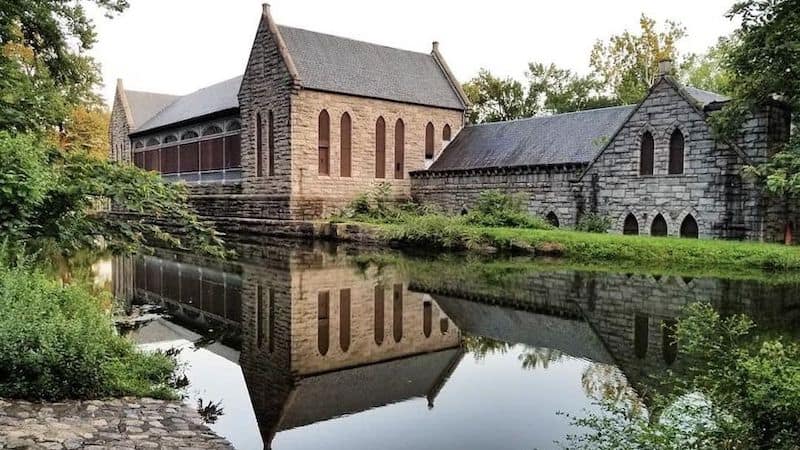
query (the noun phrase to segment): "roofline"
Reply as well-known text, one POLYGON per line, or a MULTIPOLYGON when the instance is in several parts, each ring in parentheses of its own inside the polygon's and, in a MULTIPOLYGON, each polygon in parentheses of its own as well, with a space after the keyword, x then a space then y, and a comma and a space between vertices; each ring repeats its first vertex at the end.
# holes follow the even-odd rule
POLYGON ((457 111, 465 111, 464 107, 459 108, 437 105, 416 102, 404 101, 367 95, 350 93, 338 91, 315 88, 303 87, 303 90, 311 91, 334 94, 353 97, 377 100, 385 101, 402 104, 427 107, 457 111))
POLYGON ((170 123, 147 129, 136 130, 128 134, 129 139, 142 136, 163 131, 164 130, 194 124, 221 117, 233 115, 239 115, 240 110, 237 106, 236 108, 229 108, 198 116, 193 117, 176 122, 170 123))
POLYGON ((431 55, 439 67, 443 72, 446 78, 458 96, 465 110, 468 109, 471 105, 462 87, 450 69, 443 57, 439 51, 439 43, 435 40, 432 44, 432 48, 431 55))
POLYGON ((573 170, 583 168, 589 163, 585 161, 583 162, 570 162, 522 165, 500 166, 491 166, 471 168, 466 168, 444 169, 440 170, 432 169, 411 171, 409 174, 412 178, 439 178, 454 175, 462 175, 466 174, 473 175, 483 175, 491 173, 500 174, 508 172, 528 173, 532 172, 551 171, 555 170, 567 172, 573 170))
POLYGON ((277 24, 274 20, 271 14, 270 5, 267 3, 262 3, 262 18, 266 21, 267 29, 274 37, 279 53, 281 56, 293 81, 293 85, 296 89, 302 87, 302 81, 300 78, 299 73, 293 61, 292 57, 280 32, 277 24))
POLYGON ((125 115, 127 125, 129 129, 133 128, 135 125, 132 112, 127 98, 127 92, 124 88, 123 82, 122 78, 118 78, 116 88, 116 94, 119 98, 125 115))
POLYGON ((519 122, 544 119, 567 116, 568 115, 574 115, 620 108, 631 108, 638 105, 633 104, 623 105, 611 106, 588 109, 579 110, 549 115, 538 115, 501 121, 484 122, 480 123, 470 124, 463 128, 473 128, 519 122))

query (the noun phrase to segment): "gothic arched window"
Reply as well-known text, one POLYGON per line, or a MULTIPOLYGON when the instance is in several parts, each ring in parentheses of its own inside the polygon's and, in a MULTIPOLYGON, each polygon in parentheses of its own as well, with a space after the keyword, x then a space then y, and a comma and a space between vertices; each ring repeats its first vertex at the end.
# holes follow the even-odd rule
POLYGON ((375 178, 385 178, 386 154, 386 125, 383 117, 379 117, 376 122, 376 129, 375 134, 376 138, 375 147, 375 178))
POLYGON ((640 175, 653 175, 654 159, 654 140, 652 135, 649 131, 642 134, 640 153, 640 175))
POLYGON ((404 166, 405 144, 405 129, 403 119, 398 119, 395 126, 395 156, 394 179, 404 179, 404 166))
POLYGON ((330 175, 330 116, 326 110, 322 110, 318 119, 318 143, 319 165, 318 172, 322 175, 330 175))
POLYGON ((434 134, 435 132, 433 124, 429 122, 426 127, 425 136, 425 159, 433 159, 435 154, 434 145, 434 134))
POLYGON ((346 112, 341 116, 340 133, 340 177, 351 177, 351 162, 352 156, 351 152, 352 140, 351 134, 352 130, 351 116, 346 112))
POLYGON ((623 227, 623 235, 639 235, 639 225, 637 220, 633 214, 628 214, 625 219, 623 227))
POLYGON ((698 238, 699 235, 697 222, 691 214, 690 214, 685 217, 682 223, 680 229, 680 236, 686 238, 698 238))
POLYGON ((682 174, 684 171, 684 151, 685 141, 682 133, 678 128, 671 134, 669 149, 669 174, 682 174))
POLYGON ((667 224, 664 218, 660 213, 654 219, 651 228, 651 236, 668 236, 668 229, 667 224))
POLYGON ((555 213, 551 211, 546 215, 546 219, 548 223, 557 228, 560 226, 558 217, 555 213))

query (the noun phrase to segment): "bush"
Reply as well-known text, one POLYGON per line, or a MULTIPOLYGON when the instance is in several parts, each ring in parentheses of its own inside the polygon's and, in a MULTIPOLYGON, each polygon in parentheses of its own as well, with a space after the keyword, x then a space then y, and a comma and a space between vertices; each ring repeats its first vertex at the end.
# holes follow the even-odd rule
POLYGON ((553 227, 545 221, 528 213, 524 205, 524 199, 520 196, 511 195, 496 191, 484 191, 481 192, 474 208, 465 215, 464 219, 467 224, 488 227, 501 227, 543 229, 549 229, 553 227))
POLYGON ((611 218, 594 213, 588 213, 583 215, 579 220, 575 230, 580 231, 596 233, 606 233, 612 224, 611 218))
POLYGON ((25 267, 10 268, 0 267, 0 397, 57 400, 68 398, 84 399, 111 396, 147 396, 163 398, 175 397, 170 384, 176 365, 175 360, 163 354, 145 354, 138 352, 132 343, 115 332, 109 316, 100 306, 100 300, 83 288, 75 286, 62 286, 39 271, 25 267))

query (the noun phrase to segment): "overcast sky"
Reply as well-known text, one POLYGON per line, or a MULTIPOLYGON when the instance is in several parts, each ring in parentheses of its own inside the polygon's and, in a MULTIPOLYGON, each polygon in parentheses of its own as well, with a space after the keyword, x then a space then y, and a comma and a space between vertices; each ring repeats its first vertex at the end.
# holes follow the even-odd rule
MULTIPOLYGON (((668 19, 680 21, 690 34, 680 47, 682 52, 701 52, 736 26, 723 16, 734 0, 552 0, 544 1, 482 0, 407 0, 397 1, 333 0, 271 0, 272 14, 278 23, 415 51, 429 52, 433 40, 440 41, 440 50, 460 81, 468 81, 482 66, 499 75, 522 76, 529 61, 549 62, 584 73, 588 71, 589 53, 594 41, 628 29, 636 31, 641 12, 662 21, 668 19)), ((185 94, 210 84, 236 76, 243 72, 260 16, 262 0, 130 0, 131 8, 111 21, 94 11, 99 41, 92 52, 101 65, 105 84, 102 93, 109 102, 113 99, 115 80, 121 77, 128 89, 178 94, 185 94)))

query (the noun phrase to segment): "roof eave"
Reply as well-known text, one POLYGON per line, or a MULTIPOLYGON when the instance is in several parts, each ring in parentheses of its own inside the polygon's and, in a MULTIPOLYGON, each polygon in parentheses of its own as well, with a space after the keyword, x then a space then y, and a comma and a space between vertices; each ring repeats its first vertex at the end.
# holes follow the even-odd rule
POLYGON ((173 122, 146 129, 136 130, 128 134, 130 138, 134 138, 163 131, 163 130, 182 127, 211 120, 222 117, 234 115, 238 115, 240 111, 238 107, 233 108, 229 108, 198 116, 193 117, 176 122, 173 122))

